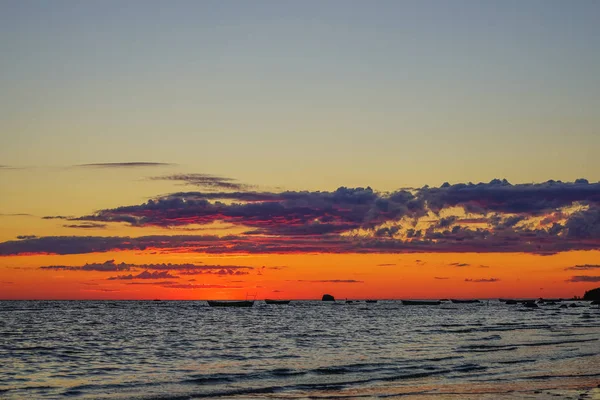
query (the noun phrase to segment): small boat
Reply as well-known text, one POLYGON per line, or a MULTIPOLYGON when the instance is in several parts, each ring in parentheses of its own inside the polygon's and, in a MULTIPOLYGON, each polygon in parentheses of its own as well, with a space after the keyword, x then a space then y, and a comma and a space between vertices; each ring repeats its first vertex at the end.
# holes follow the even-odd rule
POLYGON ((265 299, 265 303, 267 304, 280 305, 286 305, 290 303, 290 300, 279 300, 269 299, 265 299))
POLYGON ((254 301, 245 300, 243 301, 223 301, 209 300, 207 301, 210 307, 252 307, 254 303, 254 301))
POLYGON ((439 305, 442 303, 439 301, 435 301, 415 300, 402 300, 402 304, 405 305, 439 305))
POLYGON ((480 300, 474 299, 460 300, 462 299, 453 299, 449 300, 453 303, 458 304, 467 304, 476 303, 480 303, 480 300))
POLYGON ((518 301, 516 300, 510 299, 505 301, 505 304, 510 305, 514 305, 518 304, 518 301))
POLYGON ((352 300, 346 300, 345 303, 347 304, 351 304, 355 302, 352 300))
POLYGON ((377 303, 377 300, 366 300, 366 303, 377 303))

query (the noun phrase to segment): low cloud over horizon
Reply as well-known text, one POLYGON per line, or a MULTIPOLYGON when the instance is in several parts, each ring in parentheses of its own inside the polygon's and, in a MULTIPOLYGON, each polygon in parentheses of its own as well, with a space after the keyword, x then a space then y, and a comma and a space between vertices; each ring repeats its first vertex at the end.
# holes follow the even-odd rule
MULTIPOLYGON (((64 219, 77 222, 64 227, 80 229, 104 228, 109 224, 125 224, 137 228, 188 229, 219 224, 243 229, 242 233, 219 235, 161 235, 130 237, 126 236, 23 236, 19 239, 0 243, 0 256, 28 254, 77 254, 123 250, 154 250, 167 253, 172 252, 274 254, 305 253, 384 253, 517 252, 539 254, 552 254, 572 250, 596 250, 600 248, 600 184, 581 179, 571 182, 552 181, 536 184, 511 184, 505 180, 494 179, 488 183, 444 184, 436 188, 425 186, 419 189, 377 192, 370 188, 351 188, 341 187, 334 191, 303 191, 259 192, 248 190, 249 186, 237 183, 234 179, 202 174, 190 174, 150 178, 176 181, 208 188, 210 192, 178 192, 155 198, 141 204, 100 210, 92 214, 75 217, 53 216, 44 219, 64 219)), ((466 268, 470 264, 455 262, 453 266, 466 268)))

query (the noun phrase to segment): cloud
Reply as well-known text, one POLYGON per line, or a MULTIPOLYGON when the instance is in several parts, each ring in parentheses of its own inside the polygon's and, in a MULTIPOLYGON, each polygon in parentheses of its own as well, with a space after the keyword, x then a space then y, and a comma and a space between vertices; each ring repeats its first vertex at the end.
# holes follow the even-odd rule
MULTIPOLYGON (((111 272, 128 271, 145 270, 140 274, 133 277, 138 279, 150 278, 149 271, 164 271, 160 273, 175 271, 183 275, 197 275, 204 274, 227 275, 245 275, 249 273, 248 271, 255 268, 250 266, 226 265, 200 265, 187 263, 181 264, 164 263, 160 264, 146 264, 116 263, 115 260, 109 260, 102 263, 87 263, 82 266, 68 266, 60 265, 44 266, 38 267, 41 269, 75 271, 90 271, 111 272)), ((166 279, 167 275, 162 276, 158 273, 153 276, 166 279)), ((121 279, 129 279, 127 278, 118 278, 121 279)))
POLYGON ((451 266, 462 267, 466 267, 471 265, 467 263, 461 263, 456 262, 448 264, 451 266))
POLYGON ((450 226, 455 223, 458 219, 458 217, 456 216, 448 216, 450 217, 445 217, 440 219, 438 222, 437 227, 440 228, 446 228, 450 226))
MULTIPOLYGON (((195 193, 189 194, 183 193, 175 194, 149 201, 144 204, 101 210, 95 214, 77 218, 77 220, 104 222, 125 222, 135 226, 148 226, 171 227, 194 224, 199 225, 211 224, 218 221, 225 223, 252 228, 246 234, 265 234, 283 236, 320 236, 328 234, 337 234, 361 228, 371 229, 388 221, 394 221, 406 215, 417 216, 424 213, 423 206, 411 193, 404 191, 397 192, 387 195, 377 194, 370 188, 349 188, 341 187, 333 192, 313 192, 251 193, 247 194, 260 200, 226 203, 216 200, 226 194, 220 193, 211 197, 195 193)), ((387 228, 386 235, 393 235, 399 227, 387 228)))
POLYGON ((172 163, 152 162, 116 162, 114 163, 94 163, 74 165, 74 167, 89 168, 140 168, 151 167, 170 166, 177 165, 172 163))
POLYGON ((3 217, 18 217, 25 216, 30 217, 34 216, 32 214, 24 213, 0 213, 0 216, 3 217))
POLYGON ((520 252, 544 255, 571 250, 596 250, 600 248, 600 240, 580 240, 561 237, 552 237, 548 233, 538 232, 504 235, 498 235, 462 230, 454 234, 443 235, 436 239, 404 240, 395 240, 331 235, 294 237, 229 235, 220 237, 211 235, 194 235, 172 236, 165 235, 129 237, 79 236, 51 236, 32 239, 14 240, 0 243, 0 256, 43 254, 82 254, 126 250, 145 251, 164 254, 185 252, 209 254, 284 254, 329 253, 333 254, 352 253, 376 253, 381 254, 404 253, 465 253, 520 252))
POLYGON ((38 237, 35 235, 20 235, 16 237, 18 238, 16 239, 22 240, 35 239, 38 237))
POLYGON ((129 264, 121 263, 116 265, 115 260, 109 260, 102 263, 87 263, 82 266, 66 266, 62 265, 40 266, 39 269, 54 270, 77 271, 92 271, 107 272, 126 271, 130 271, 133 267, 129 264))
POLYGON ((152 180, 175 181, 188 185, 201 187, 206 189, 217 190, 234 190, 236 191, 249 189, 253 186, 245 184, 237 183, 235 179, 206 174, 176 174, 149 178, 152 180))
POLYGON ((377 266, 384 266, 382 267, 389 266, 395 266, 398 264, 392 263, 383 263, 381 264, 377 264, 377 266))
POLYGON ((446 277, 436 277, 438 276, 434 277, 434 279, 439 280, 446 280, 450 278, 446 277))
MULTIPOLYGON (((72 236, 51 236, 0 242, 0 255, 51 254, 81 254, 125 250, 148 251, 166 253, 183 251, 212 254, 379 253, 520 252, 545 255, 572 250, 600 250, 600 184, 579 180, 569 183, 550 181, 540 184, 512 185, 505 181, 495 180, 489 183, 445 185, 439 188, 425 187, 414 192, 403 190, 387 193, 374 192, 371 188, 351 188, 341 187, 334 191, 313 191, 255 192, 240 190, 229 192, 218 184, 238 184, 231 179, 207 175, 185 177, 212 185, 221 192, 183 192, 170 194, 139 204, 101 210, 93 214, 77 217, 50 216, 45 219, 65 219, 82 222, 70 225, 85 229, 113 222, 122 222, 138 227, 157 227, 169 229, 186 229, 223 223, 244 233, 233 235, 164 235, 128 237, 72 236), (422 226, 423 219, 447 207, 463 207, 471 221, 473 213, 485 215, 486 224, 460 225, 462 220, 452 216, 425 222, 430 225, 422 226), (557 211, 554 207, 578 206, 578 211, 557 211), (540 223, 548 215, 554 215, 552 222, 540 223)), ((170 180, 183 179, 182 175, 172 175, 170 180)))
POLYGON ((465 282, 478 283, 492 283, 500 281, 501 280, 497 278, 481 279, 471 279, 467 278, 466 280, 465 278, 465 282))
POLYGON ((136 275, 128 274, 130 275, 121 275, 108 278, 108 280, 122 280, 143 279, 172 279, 179 278, 178 276, 172 275, 167 271, 158 271, 150 272, 146 270, 136 275))
POLYGON ((60 219, 69 220, 75 217, 62 216, 58 215, 60 216, 44 216, 41 218, 47 220, 56 219, 60 219))
POLYGON ((569 238, 580 239, 600 239, 600 206, 581 211, 574 214, 567 220, 565 227, 567 230, 567 235, 569 238))
MULTIPOLYGON (((600 204, 600 183, 591 184, 580 181, 569 183, 549 181, 542 184, 512 185, 505 181, 495 180, 489 183, 444 185, 440 188, 422 188, 414 194, 405 190, 388 193, 378 193, 369 188, 351 188, 341 187, 332 192, 285 191, 280 193, 260 192, 180 192, 150 200, 142 204, 101 210, 94 214, 75 218, 75 220, 98 222, 122 222, 139 227, 151 226, 174 229, 192 225, 210 225, 216 222, 249 228, 243 235, 310 236, 342 235, 361 230, 369 230, 375 238, 396 239, 402 228, 397 222, 402 218, 420 218, 430 211, 437 213, 446 207, 462 207, 469 213, 495 214, 487 219, 488 226, 473 229, 458 224, 459 219, 455 216, 444 217, 426 229, 407 228, 405 237, 417 242, 424 239, 440 242, 485 239, 491 240, 498 236, 533 235, 548 234, 555 237, 561 235, 575 239, 600 239, 600 209, 594 205, 600 204), (564 226, 557 222, 536 231, 520 223, 530 216, 552 211, 557 207, 572 205, 575 201, 591 208, 573 214, 564 226)), ((182 180, 191 179, 207 185, 238 185, 227 178, 204 175, 191 177, 175 175, 167 178, 182 180)), ((498 245, 506 244, 506 240, 498 240, 498 245)))
POLYGON ((184 284, 174 283, 167 283, 160 285, 167 288, 182 289, 216 289, 214 288, 223 289, 240 289, 244 287, 240 286, 233 286, 213 284, 188 284, 182 283, 184 284))
POLYGON ((107 227, 107 225, 106 224, 96 223, 83 223, 81 224, 62 225, 66 228, 87 229, 103 229, 107 227))
POLYGON ((221 266, 223 267, 215 266, 202 266, 201 268, 197 268, 184 270, 180 271, 182 275, 191 275, 210 274, 223 276, 230 275, 240 276, 241 275, 248 275, 250 272, 241 269, 244 268, 251 269, 254 267, 233 267, 221 266))
POLYGON ((565 270, 589 270, 600 269, 600 264, 585 264, 583 265, 577 265, 565 268, 565 270))
POLYGON ((582 282, 600 282, 600 276, 591 276, 581 275, 579 276, 573 276, 568 280, 565 281, 568 282, 575 282, 573 283, 582 282))
POLYGON ((0 171, 4 171, 19 170, 27 169, 29 167, 18 167, 6 165, 0 165, 0 171))
POLYGON ((600 203, 600 183, 590 183, 584 179, 580 179, 573 182, 549 181, 537 184, 520 184, 512 185, 506 180, 494 179, 488 183, 468 184, 461 183, 453 185, 446 183, 438 188, 424 187, 418 191, 418 197, 424 200, 432 211, 438 212, 447 207, 464 207, 466 211, 481 214, 492 212, 511 213, 535 215, 570 205, 575 202, 600 203))

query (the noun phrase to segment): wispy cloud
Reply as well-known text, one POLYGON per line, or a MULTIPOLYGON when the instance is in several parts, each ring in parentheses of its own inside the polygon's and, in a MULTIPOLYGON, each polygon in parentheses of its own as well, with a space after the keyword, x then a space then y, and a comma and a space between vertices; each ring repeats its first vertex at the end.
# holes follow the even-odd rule
POLYGON ((175 283, 167 283, 160 285, 163 287, 177 289, 235 289, 239 289, 244 288, 241 286, 231 286, 227 285, 209 284, 197 284, 175 283))
POLYGON ((580 240, 561 237, 556 239, 542 235, 532 236, 530 241, 502 240, 504 238, 473 238, 466 240, 411 241, 347 237, 332 235, 289 237, 271 236, 251 238, 243 235, 229 235, 220 237, 215 235, 188 235, 178 236, 159 235, 155 236, 126 237, 84 236, 51 236, 0 242, 0 256, 35 254, 78 254, 95 253, 124 250, 152 251, 162 253, 183 252, 213 254, 283 254, 306 253, 376 253, 380 254, 403 253, 452 253, 521 252, 545 255, 570 250, 594 250, 600 248, 600 240, 580 240))
POLYGON ((377 266, 385 267, 390 266, 395 266, 398 264, 392 263, 380 263, 382 264, 377 264, 377 266))
POLYGON ((460 267, 466 267, 471 265, 467 263, 463 263, 456 262, 448 264, 451 266, 460 267))
POLYGON ((434 277, 434 279, 439 280, 447 280, 450 278, 446 277, 436 277, 438 276, 434 277))
POLYGON ((226 275, 247 275, 249 270, 255 269, 251 266, 227 265, 202 265, 186 263, 182 264, 163 263, 161 264, 147 264, 117 263, 113 260, 108 260, 102 263, 87 263, 81 266, 71 266, 61 265, 41 266, 40 269, 52 270, 75 271, 121 272, 122 271, 131 271, 144 270, 141 274, 133 276, 128 274, 126 277, 118 277, 114 279, 143 279, 147 278, 151 279, 155 276, 159 278, 164 278, 168 275, 160 275, 160 273, 153 274, 147 271, 164 271, 162 272, 176 271, 183 275, 199 275, 203 274, 226 275), (127 277, 132 276, 132 278, 127 277))
POLYGON ((39 269, 53 270, 76 271, 95 271, 106 272, 129 271, 133 269, 132 264, 121 263, 119 264, 115 263, 115 260, 109 260, 102 263, 87 263, 82 266, 72 266, 58 265, 40 266, 39 269))
POLYGON ((72 224, 64 225, 62 226, 66 228, 83 229, 104 229, 108 226, 106 224, 98 223, 84 223, 80 224, 72 224))
POLYGON ((142 168, 151 167, 170 166, 177 165, 172 163, 154 162, 116 162, 112 163, 96 163, 82 164, 74 165, 74 167, 89 168, 142 168))
POLYGON ((577 265, 565 268, 565 270, 589 270, 600 269, 600 264, 585 264, 583 265, 577 265))
POLYGON ((492 283, 500 281, 501 280, 497 278, 481 279, 471 279, 467 278, 466 280, 465 278, 465 282, 478 283, 492 283))
POLYGON ((582 282, 600 282, 600 276, 593 276, 582 275, 578 276, 573 276, 568 280, 565 282, 571 282, 575 283, 582 282))
POLYGON ((108 278, 108 280, 124 280, 145 279, 175 279, 180 277, 173 275, 168 271, 158 271, 150 272, 146 270, 136 275, 128 274, 130 275, 120 275, 108 278))
POLYGON ((247 190, 253 187, 247 184, 239 183, 236 179, 230 178, 207 174, 202 174, 196 173, 194 174, 176 174, 149 178, 152 180, 157 180, 181 182, 186 185, 190 185, 212 190, 229 190, 234 191, 247 190))

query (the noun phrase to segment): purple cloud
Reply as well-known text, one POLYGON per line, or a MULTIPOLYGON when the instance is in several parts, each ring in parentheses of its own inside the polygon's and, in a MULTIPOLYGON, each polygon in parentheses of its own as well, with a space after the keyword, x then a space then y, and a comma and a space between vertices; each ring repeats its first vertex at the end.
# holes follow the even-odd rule
POLYGON ((600 276, 588 276, 585 275, 581 276, 573 276, 568 280, 565 282, 571 282, 575 283, 580 282, 600 282, 600 276))
POLYGON ((589 270, 600 269, 600 264, 586 264, 584 265, 577 265, 565 268, 565 270, 589 270))
POLYGON ((200 174, 197 173, 193 174, 176 174, 149 178, 153 180, 172 181, 181 182, 187 185, 202 187, 206 189, 217 190, 228 190, 237 191, 250 189, 252 186, 236 182, 236 179, 206 174, 200 174))
POLYGON ((136 275, 128 274, 130 275, 120 275, 108 278, 108 280, 123 280, 144 279, 174 279, 180 277, 173 275, 168 271, 158 271, 150 272, 146 270, 136 275))

